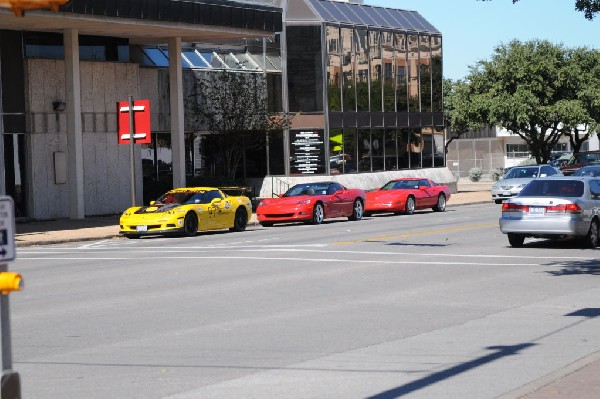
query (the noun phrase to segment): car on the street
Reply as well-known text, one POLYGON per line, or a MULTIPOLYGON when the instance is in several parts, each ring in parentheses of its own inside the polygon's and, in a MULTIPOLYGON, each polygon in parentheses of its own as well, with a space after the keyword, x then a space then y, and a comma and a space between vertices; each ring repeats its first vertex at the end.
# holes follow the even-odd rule
POLYGON ((537 165, 519 166, 511 168, 510 171, 497 182, 492 185, 491 190, 491 196, 495 203, 498 204, 509 198, 516 196, 533 178, 551 176, 559 174, 558 170, 547 164, 537 165))
POLYGON ((508 235, 509 244, 514 247, 521 247, 526 237, 545 238, 557 238, 576 237, 588 246, 593 248, 599 246, 600 206, 600 178, 565 176, 556 176, 534 179, 515 197, 503 203, 501 216, 499 222, 501 232, 508 235))
POLYGON ((233 231, 244 231, 252 214, 252 207, 250 199, 245 196, 229 196, 216 187, 187 187, 170 190, 162 195, 148 206, 131 207, 124 211, 120 218, 120 234, 128 238, 138 238, 143 235, 172 235, 195 236, 197 232, 225 229, 233 231))
POLYGON ((451 194, 450 190, 447 185, 440 185, 428 179, 422 178, 401 178, 390 181, 377 190, 366 193, 365 216, 369 216, 376 213, 413 214, 415 210, 422 209, 431 209, 441 212, 445 211, 447 202, 450 198, 451 194))
POLYGON ((276 223, 303 222, 314 224, 320 224, 328 218, 346 217, 351 220, 357 221, 363 218, 365 201, 365 192, 361 189, 347 188, 336 182, 326 181, 322 182, 313 182, 297 184, 288 189, 285 193, 277 197, 263 199, 256 208, 257 221, 264 227, 270 227, 276 223))
POLYGON ((574 153, 567 162, 561 164, 560 169, 562 173, 566 176, 571 175, 576 171, 582 167, 596 164, 600 164, 600 151, 595 150, 593 151, 586 151, 582 152, 574 153))
POLYGON ((572 175, 573 176, 586 176, 595 177, 600 176, 600 165, 592 165, 590 166, 585 166, 575 171, 572 175))

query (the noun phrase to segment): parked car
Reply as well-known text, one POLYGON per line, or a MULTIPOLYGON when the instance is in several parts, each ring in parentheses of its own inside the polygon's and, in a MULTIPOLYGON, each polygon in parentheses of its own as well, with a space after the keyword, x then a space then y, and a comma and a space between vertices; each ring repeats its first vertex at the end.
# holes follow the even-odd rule
POLYGON ((366 192, 365 216, 369 216, 375 213, 388 213, 392 212, 396 214, 404 213, 409 214, 413 214, 415 210, 431 208, 435 211, 443 212, 446 208, 446 203, 450 198, 451 194, 447 185, 439 185, 428 179, 418 178, 403 178, 390 181, 376 191, 366 192))
POLYGON ((531 181, 537 177, 553 176, 560 173, 556 169, 547 164, 539 165, 520 166, 511 168, 509 172, 491 187, 491 195, 496 204, 499 204, 508 198, 514 197, 531 181))
POLYGON ((594 247, 599 246, 600 206, 600 178, 565 176, 554 176, 556 177, 539 178, 532 181, 515 197, 502 204, 502 215, 499 222, 501 232, 507 234, 510 245, 514 247, 522 246, 526 237, 552 238, 575 237, 581 239, 587 246, 594 247))
POLYGON ((572 175, 573 176, 588 176, 595 177, 600 176, 600 165, 593 165, 591 166, 585 166, 576 170, 572 175))
POLYGON ((192 188, 179 188, 171 190, 162 195, 156 201, 151 201, 149 206, 131 207, 124 211, 120 218, 120 233, 128 238, 138 238, 143 235, 162 235, 173 234, 189 236, 193 236, 200 231, 224 229, 228 228, 233 231, 244 231, 248 221, 252 214, 251 200, 245 196, 228 196, 219 189, 212 187, 194 187, 192 188))
POLYGON ((588 151, 584 152, 574 153, 568 161, 560 165, 560 169, 563 174, 567 176, 572 174, 581 167, 596 164, 600 164, 600 151, 588 151))
POLYGON ((256 210, 257 219, 262 226, 269 227, 276 223, 295 222, 299 221, 319 224, 328 218, 347 217, 351 220, 361 220, 364 214, 365 192, 360 189, 349 189, 336 182, 315 182, 294 185, 285 193, 277 198, 262 199, 256 210))

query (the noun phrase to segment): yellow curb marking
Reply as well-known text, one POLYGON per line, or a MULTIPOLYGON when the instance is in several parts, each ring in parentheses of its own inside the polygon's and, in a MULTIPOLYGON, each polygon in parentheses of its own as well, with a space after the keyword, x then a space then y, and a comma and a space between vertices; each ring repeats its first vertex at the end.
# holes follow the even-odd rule
POLYGON ((335 244, 340 245, 344 245, 363 242, 379 241, 388 239, 407 238, 417 236, 440 233, 473 229, 493 227, 497 227, 499 223, 490 223, 474 225, 432 230, 421 231, 419 232, 401 234, 397 235, 388 235, 371 238, 368 238, 350 241, 343 241, 335 242, 335 244))

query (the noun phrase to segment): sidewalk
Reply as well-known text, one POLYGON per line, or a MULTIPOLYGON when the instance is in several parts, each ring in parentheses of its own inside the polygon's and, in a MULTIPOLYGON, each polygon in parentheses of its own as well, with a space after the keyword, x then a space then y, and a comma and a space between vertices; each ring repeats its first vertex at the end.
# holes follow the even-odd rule
MULTIPOLYGON (((557 371, 530 383, 512 392, 503 395, 498 399, 593 399, 600 398, 600 352, 597 352, 557 371)), ((114 239, 119 238, 119 215, 102 217, 91 217, 81 220, 62 219, 16 223, 16 243, 18 247, 93 240, 114 239)), ((458 193, 452 195, 446 206, 451 207, 464 204, 483 203, 491 202, 490 189, 493 182, 482 182, 472 183, 461 179, 458 184, 458 193)), ((256 217, 253 213, 248 225, 257 225, 256 217)))

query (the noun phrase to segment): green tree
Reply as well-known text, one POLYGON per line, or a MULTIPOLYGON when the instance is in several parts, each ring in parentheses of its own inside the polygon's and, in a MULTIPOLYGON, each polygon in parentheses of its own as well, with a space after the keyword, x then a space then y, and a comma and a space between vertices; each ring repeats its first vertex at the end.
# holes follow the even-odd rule
POLYGON ((445 144, 445 150, 447 154, 449 144, 468 131, 478 130, 484 127, 482 111, 470 100, 469 85, 463 80, 452 81, 451 79, 443 79, 443 86, 444 112, 444 120, 448 135, 448 139, 445 144))
POLYGON ((570 50, 543 40, 533 40, 525 43, 515 40, 507 44, 498 46, 489 61, 485 60, 479 61, 466 78, 468 88, 463 105, 467 110, 464 117, 470 124, 491 125, 499 126, 521 137, 529 146, 532 157, 539 163, 545 163, 548 159, 550 152, 563 134, 575 134, 587 125, 593 132, 597 128, 600 97, 598 70, 600 60, 598 51, 582 48, 570 50))
MULTIPOLYGON (((196 119, 196 126, 220 137, 216 142, 219 148, 214 150, 223 153, 226 177, 231 181, 235 180, 239 165, 246 151, 249 143, 262 143, 256 139, 257 135, 265 136, 284 129, 289 125, 289 119, 283 115, 270 112, 268 105, 266 82, 262 74, 220 71, 202 72, 187 101, 187 109, 196 119)), ((251 150, 260 150, 256 148, 251 150)))
MULTIPOLYGON (((600 10, 600 0, 575 0, 575 8, 576 10, 584 13, 586 19, 593 20, 600 10)), ((513 4, 520 0, 512 0, 513 4)), ((493 1, 491 0, 479 0, 482 1, 493 1)))

